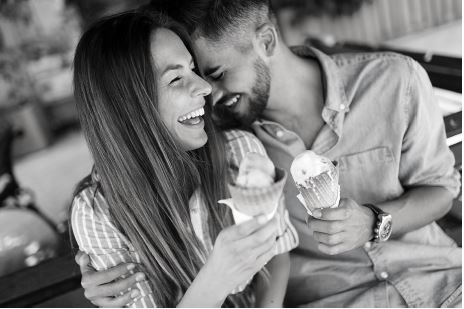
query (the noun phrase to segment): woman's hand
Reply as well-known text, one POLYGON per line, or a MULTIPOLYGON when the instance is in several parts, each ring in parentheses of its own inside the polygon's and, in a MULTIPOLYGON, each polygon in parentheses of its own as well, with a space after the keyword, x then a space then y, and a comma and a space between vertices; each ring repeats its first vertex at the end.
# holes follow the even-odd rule
POLYGON ((236 288, 250 279, 274 256, 276 251, 277 219, 266 220, 265 216, 259 216, 241 224, 228 227, 219 233, 214 245, 213 250, 204 266, 199 272, 192 284, 187 290, 177 307, 221 307, 226 297, 236 288))
MULTIPOLYGON (((178 306, 197 307, 220 307, 227 296, 231 291, 248 280, 266 264, 274 256, 275 252, 277 229, 277 223, 275 217, 266 223, 263 215, 250 220, 239 225, 234 225, 223 230, 217 237, 213 250, 206 263, 182 299, 178 306)), ((82 275, 82 285, 85 290, 85 295, 93 304, 102 307, 121 307, 132 302, 134 297, 138 297, 140 292, 135 288, 135 282, 144 279, 144 273, 129 274, 133 264, 122 264, 104 271, 97 272, 89 266, 89 257, 80 251, 76 257, 76 261, 80 266, 82 275), (124 275, 128 275, 125 279, 119 280, 124 275)))
POLYGON ((217 238, 212 252, 205 266, 204 271, 212 276, 209 283, 219 288, 219 293, 225 297, 234 289, 248 280, 260 270, 275 255, 275 251, 277 231, 277 219, 273 218, 266 222, 265 216, 259 216, 238 225, 231 226, 221 231, 217 238))

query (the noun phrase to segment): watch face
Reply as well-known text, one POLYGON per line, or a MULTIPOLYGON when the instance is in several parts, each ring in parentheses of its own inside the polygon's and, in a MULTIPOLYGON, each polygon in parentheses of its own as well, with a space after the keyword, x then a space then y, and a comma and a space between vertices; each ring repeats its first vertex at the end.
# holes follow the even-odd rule
POLYGON ((381 226, 380 224, 378 235, 379 233, 379 240, 382 241, 386 241, 390 237, 392 230, 392 222, 391 215, 386 215, 388 216, 383 216, 382 219, 381 226))

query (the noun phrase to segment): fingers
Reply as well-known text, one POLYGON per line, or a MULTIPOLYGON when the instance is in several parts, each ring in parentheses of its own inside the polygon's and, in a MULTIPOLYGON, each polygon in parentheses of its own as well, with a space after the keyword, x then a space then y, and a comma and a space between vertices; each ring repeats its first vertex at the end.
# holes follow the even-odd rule
POLYGON ((269 234, 268 238, 264 239, 261 243, 248 249, 247 250, 251 256, 259 257, 260 256, 270 250, 274 252, 273 250, 275 245, 276 245, 276 232, 269 234))
POLYGON ((145 280, 145 275, 140 272, 126 278, 118 280, 114 282, 97 286, 92 288, 87 288, 85 291, 85 297, 90 300, 100 298, 118 296, 126 292, 130 289, 132 290, 131 292, 135 291, 136 283, 145 280))
POLYGON ((240 239, 248 236, 253 233, 257 230, 261 228, 267 221, 267 219, 265 215, 260 215, 240 224, 229 227, 230 231, 232 231, 233 236, 232 234, 233 239, 240 239))
MULTIPOLYGON (((115 280, 128 273, 135 268, 135 264, 129 263, 131 264, 121 264, 117 266, 110 268, 106 270, 97 272, 93 270, 88 270, 82 274, 82 280, 81 284, 85 289, 90 288, 94 288, 100 285, 109 283, 115 280)), ((111 294, 106 296, 112 296, 111 294)))
POLYGON ((316 240, 320 243, 325 244, 331 246, 337 245, 343 242, 345 234, 342 232, 334 234, 327 234, 318 232, 314 232, 313 235, 316 240))
POLYGON ((75 260, 77 264, 78 264, 80 268, 81 274, 83 274, 90 271, 94 271, 94 269, 88 264, 90 264, 90 260, 89 256, 85 253, 79 250, 75 257, 75 260))
POLYGON ((342 253, 348 251, 352 249, 347 243, 342 243, 333 246, 321 243, 317 246, 320 251, 329 255, 334 255, 342 253))
POLYGON ((318 232, 328 234, 335 234, 344 231, 344 227, 343 221, 327 221, 316 219, 312 219, 310 220, 309 221, 309 226, 311 230, 315 233, 318 232))
POLYGON ((340 207, 336 208, 331 208, 321 209, 321 215, 320 220, 336 221, 337 220, 345 220, 349 218, 351 214, 350 209, 346 207, 340 207))
POLYGON ((79 265, 81 264, 80 261, 83 256, 87 256, 86 255, 83 251, 78 251, 75 257, 75 262, 79 265))
POLYGON ((141 293, 137 290, 133 290, 129 292, 128 292, 123 295, 116 297, 106 297, 90 300, 92 304, 99 307, 110 308, 121 308, 126 306, 133 302, 134 302, 135 298, 137 298, 140 294, 141 293), (136 293, 138 296, 134 296, 136 293))
POLYGON ((277 233, 277 226, 278 228, 277 218, 274 217, 259 229, 250 235, 244 238, 237 240, 236 241, 239 247, 252 249, 257 247, 261 245, 266 242, 269 238, 273 238, 275 240, 277 233))

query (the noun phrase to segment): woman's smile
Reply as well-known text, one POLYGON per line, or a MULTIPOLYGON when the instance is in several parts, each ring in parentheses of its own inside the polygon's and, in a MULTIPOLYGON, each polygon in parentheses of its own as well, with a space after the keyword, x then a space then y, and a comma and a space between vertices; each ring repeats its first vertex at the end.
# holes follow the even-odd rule
POLYGON ((204 114, 204 108, 202 107, 198 109, 197 109, 186 114, 178 118, 178 122, 182 124, 191 126, 193 125, 197 125, 204 122, 202 117, 204 114))

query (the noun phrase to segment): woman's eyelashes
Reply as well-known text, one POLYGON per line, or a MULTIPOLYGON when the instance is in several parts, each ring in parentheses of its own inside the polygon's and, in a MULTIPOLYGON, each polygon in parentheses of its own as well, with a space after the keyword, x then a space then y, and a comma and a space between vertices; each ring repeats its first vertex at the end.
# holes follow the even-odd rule
MULTIPOLYGON (((169 83, 169 85, 175 85, 180 81, 181 81, 183 77, 179 75, 172 79, 169 83)), ((194 66, 190 68, 191 71, 197 75, 199 75, 199 73, 198 69, 194 66)))
POLYGON ((170 85, 174 85, 179 81, 181 80, 181 76, 177 76, 169 82, 170 85))

